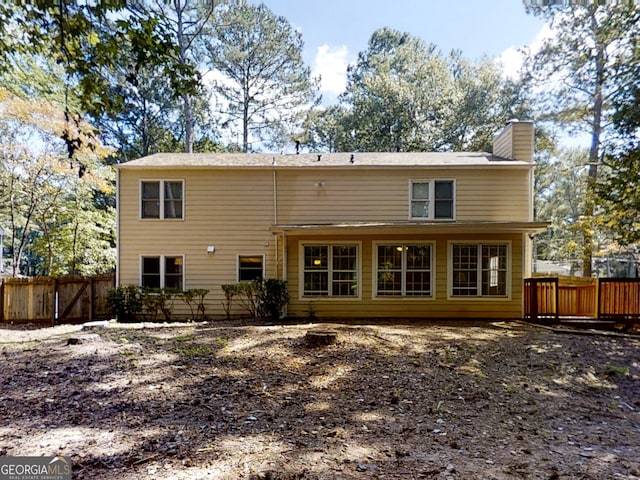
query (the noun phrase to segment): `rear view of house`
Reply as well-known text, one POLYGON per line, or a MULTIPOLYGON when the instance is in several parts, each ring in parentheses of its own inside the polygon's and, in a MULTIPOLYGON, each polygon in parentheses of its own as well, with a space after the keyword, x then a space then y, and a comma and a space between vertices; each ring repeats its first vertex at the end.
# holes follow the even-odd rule
POLYGON ((524 277, 530 273, 530 236, 545 229, 546 224, 533 221, 533 123, 513 121, 495 138, 493 153, 436 152, 378 153, 328 153, 289 155, 253 154, 156 154, 118 166, 118 285, 209 289, 206 312, 211 316, 224 315, 222 285, 261 277, 287 280, 290 299, 288 316, 305 317, 312 313, 320 317, 522 318, 524 277))

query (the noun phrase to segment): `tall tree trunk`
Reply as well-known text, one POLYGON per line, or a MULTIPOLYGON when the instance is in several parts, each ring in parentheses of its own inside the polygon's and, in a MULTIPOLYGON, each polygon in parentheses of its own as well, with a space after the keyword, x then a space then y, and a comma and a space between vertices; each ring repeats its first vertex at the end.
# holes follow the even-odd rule
POLYGON ((243 103, 243 152, 246 153, 248 152, 248 142, 249 108, 249 86, 248 84, 249 80, 248 77, 245 81, 243 96, 244 94, 243 103))
MULTIPOLYGON (((184 149, 185 153, 193 153, 193 124, 194 122, 190 95, 187 93, 182 94, 184 129, 184 149)), ((183 6, 179 0, 175 0, 174 4, 176 15, 177 26, 176 27, 177 39, 179 47, 179 60, 182 65, 187 65, 187 40, 185 37, 185 28, 183 16, 183 10, 186 4, 183 6)))
POLYGON ((185 153, 193 153, 193 115, 191 103, 191 98, 189 94, 183 94, 183 108, 185 135, 185 153))
MULTIPOLYGON (((597 50, 594 62, 596 76, 593 95, 593 110, 591 136, 591 143, 589 153, 589 164, 584 216, 587 223, 583 228, 584 247, 583 252, 583 276, 592 277, 592 259, 594 250, 593 217, 595 213, 595 192, 598 173, 598 166, 600 158, 600 139, 602 131, 603 87, 605 80, 605 65, 604 48, 599 42, 596 46, 597 50)), ((595 12, 589 17, 594 32, 598 31, 595 12)))

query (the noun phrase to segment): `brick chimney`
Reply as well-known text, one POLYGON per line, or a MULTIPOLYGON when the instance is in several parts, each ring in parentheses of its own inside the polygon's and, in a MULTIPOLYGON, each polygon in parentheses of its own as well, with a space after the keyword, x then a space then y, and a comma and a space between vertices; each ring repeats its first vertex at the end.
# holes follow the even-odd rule
POLYGON ((494 137, 493 148, 493 155, 508 159, 529 162, 533 162, 534 144, 534 126, 533 121, 521 121, 514 119, 508 121, 505 127, 499 134, 494 137))

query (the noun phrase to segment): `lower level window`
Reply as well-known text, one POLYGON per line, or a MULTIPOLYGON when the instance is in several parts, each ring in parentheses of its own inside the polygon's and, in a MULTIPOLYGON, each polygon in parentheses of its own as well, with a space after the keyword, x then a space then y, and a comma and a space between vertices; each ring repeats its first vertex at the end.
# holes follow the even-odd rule
POLYGON ((489 297, 493 296, 502 297, 507 296, 508 256, 508 244, 494 243, 453 243, 452 248, 452 296, 462 297, 485 296, 489 297))
POLYGON ((238 281, 250 281, 263 278, 263 256, 259 255, 253 256, 240 255, 238 258, 238 281))
POLYGON ((171 288, 179 290, 183 289, 184 282, 183 277, 183 256, 142 256, 141 281, 141 286, 148 288, 171 288))
POLYGON ((378 244, 377 249, 377 296, 432 296, 432 248, 430 244, 378 244))
POLYGON ((303 245, 303 290, 304 296, 354 297, 358 295, 357 275, 358 271, 358 245, 303 245))

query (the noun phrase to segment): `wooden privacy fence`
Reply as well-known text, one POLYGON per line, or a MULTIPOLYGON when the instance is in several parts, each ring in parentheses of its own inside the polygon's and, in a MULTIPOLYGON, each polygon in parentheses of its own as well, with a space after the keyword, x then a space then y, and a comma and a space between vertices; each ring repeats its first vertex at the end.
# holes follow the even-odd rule
POLYGON ((598 309, 598 318, 605 320, 621 321, 627 323, 637 322, 640 321, 640 279, 636 278, 630 279, 602 278, 599 282, 598 309))
POLYGON ((0 281, 0 321, 4 323, 33 323, 53 325, 63 323, 73 323, 112 318, 107 305, 107 290, 115 286, 115 273, 89 277, 46 277, 24 278, 8 278, 0 281))
POLYGON ((525 293, 524 302, 525 318, 534 321, 558 322, 563 318, 588 318, 629 324, 640 320, 640 279, 632 278, 625 278, 575 279, 567 280, 554 277, 525 278, 525 293))

